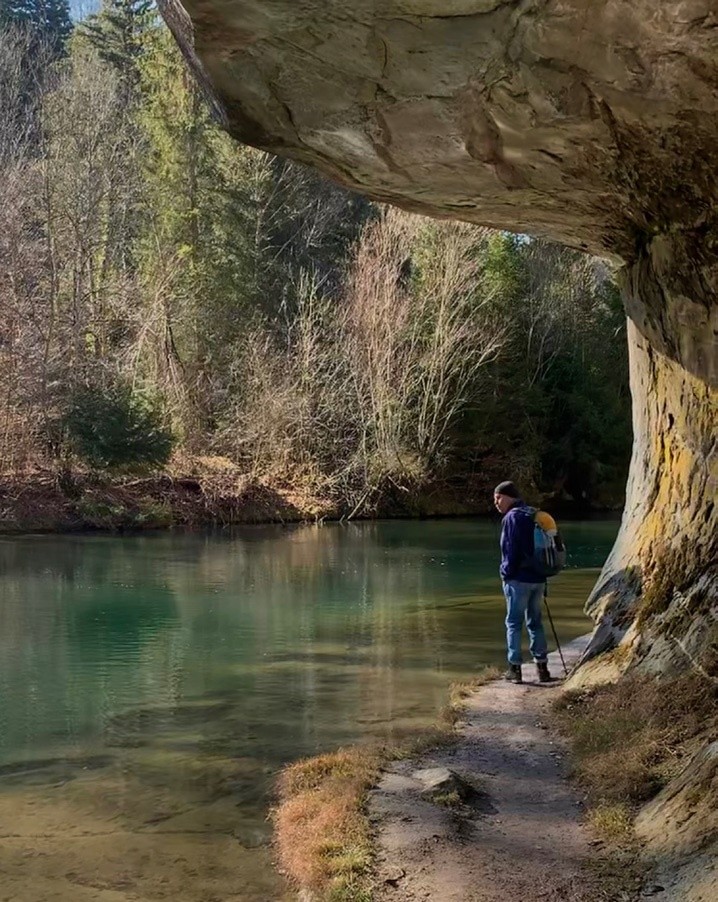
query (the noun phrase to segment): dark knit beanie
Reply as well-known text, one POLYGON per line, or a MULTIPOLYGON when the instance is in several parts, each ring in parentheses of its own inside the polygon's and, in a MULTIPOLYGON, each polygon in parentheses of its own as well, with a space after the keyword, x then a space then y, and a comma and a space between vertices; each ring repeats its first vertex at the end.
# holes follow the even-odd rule
POLYGON ((514 499, 520 499, 520 494, 514 483, 510 481, 505 481, 498 484, 494 490, 494 494, 501 494, 514 499))

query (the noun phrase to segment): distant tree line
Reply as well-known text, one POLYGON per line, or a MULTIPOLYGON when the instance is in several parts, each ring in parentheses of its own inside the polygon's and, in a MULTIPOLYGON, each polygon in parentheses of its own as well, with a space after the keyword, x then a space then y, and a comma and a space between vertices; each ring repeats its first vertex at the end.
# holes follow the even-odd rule
POLYGON ((5 28, 15 26, 22 30, 29 39, 31 45, 36 48, 41 46, 47 48, 52 56, 57 57, 64 54, 66 43, 73 29, 68 0, 0 0, 0 27, 5 28))
POLYGON ((435 222, 373 205, 295 164, 234 143, 214 124, 170 36, 148 0, 106 0, 101 12, 73 27, 65 0, 0 0, 0 397, 0 471, 77 463, 104 470, 165 465, 171 454, 225 456, 257 477, 338 499, 351 510, 369 509, 388 485, 400 490, 444 480, 469 480, 491 460, 531 485, 588 499, 620 496, 631 443, 623 313, 608 264, 541 241, 464 225, 435 222))

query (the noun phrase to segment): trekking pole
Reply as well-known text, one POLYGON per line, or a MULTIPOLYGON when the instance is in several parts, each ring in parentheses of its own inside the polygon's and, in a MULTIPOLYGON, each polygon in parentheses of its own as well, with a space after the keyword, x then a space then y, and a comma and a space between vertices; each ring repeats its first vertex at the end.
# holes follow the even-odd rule
POLYGON ((568 676, 569 672, 566 664, 563 655, 554 623, 548 603, 548 586, 546 582, 544 585, 544 600, 550 623, 557 647, 562 665, 566 676, 568 676))

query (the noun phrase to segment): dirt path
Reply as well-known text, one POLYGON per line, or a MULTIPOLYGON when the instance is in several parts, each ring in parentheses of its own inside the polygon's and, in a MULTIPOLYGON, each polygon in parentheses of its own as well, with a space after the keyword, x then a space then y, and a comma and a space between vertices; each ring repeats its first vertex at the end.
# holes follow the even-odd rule
MULTIPOLYGON (((546 707, 556 695, 557 684, 526 683, 522 686, 497 681, 486 686, 468 701, 467 723, 462 730, 463 740, 452 750, 435 752, 418 762, 401 762, 388 772, 371 798, 370 809, 378 830, 380 858, 378 899, 400 902, 407 900, 434 900, 438 902, 510 902, 524 898, 533 902, 595 902, 597 894, 581 864, 590 852, 588 832, 581 826, 581 807, 577 796, 566 780, 562 749, 556 737, 542 724, 546 707), (466 802, 457 803, 456 793, 442 793, 439 805, 426 799, 426 776, 422 768, 448 768, 469 783, 466 802)), ((587 640, 583 637, 563 650, 567 661, 577 659, 587 640)), ((533 681, 534 667, 524 665, 524 675, 533 681)), ((550 660, 552 673, 561 673, 559 661, 550 660)))

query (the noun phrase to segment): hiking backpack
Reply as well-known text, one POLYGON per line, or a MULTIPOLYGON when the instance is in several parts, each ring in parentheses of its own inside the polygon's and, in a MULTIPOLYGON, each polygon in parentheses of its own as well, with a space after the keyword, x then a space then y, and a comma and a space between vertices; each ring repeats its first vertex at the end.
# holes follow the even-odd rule
POLYGON ((533 546, 533 555, 530 563, 531 569, 540 574, 546 579, 559 573, 566 566, 567 554, 566 547, 559 532, 554 518, 546 512, 532 508, 527 508, 527 512, 532 517, 534 525, 533 546))

